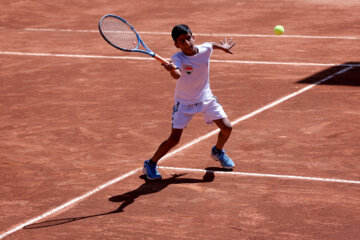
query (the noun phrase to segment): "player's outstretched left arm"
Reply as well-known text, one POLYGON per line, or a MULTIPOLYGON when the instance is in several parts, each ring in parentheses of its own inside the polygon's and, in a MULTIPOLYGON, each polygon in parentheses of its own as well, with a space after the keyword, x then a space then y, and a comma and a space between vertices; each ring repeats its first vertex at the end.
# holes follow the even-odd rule
POLYGON ((213 49, 217 49, 224 50, 222 51, 232 54, 234 53, 230 50, 235 46, 236 42, 237 41, 233 41, 232 37, 228 42, 226 37, 225 40, 225 41, 220 40, 220 44, 213 42, 211 43, 213 47, 213 49))

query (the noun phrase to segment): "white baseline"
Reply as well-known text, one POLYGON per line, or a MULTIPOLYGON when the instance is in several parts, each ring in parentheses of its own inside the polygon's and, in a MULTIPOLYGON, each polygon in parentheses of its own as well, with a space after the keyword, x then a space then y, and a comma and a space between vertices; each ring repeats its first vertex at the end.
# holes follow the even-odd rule
POLYGON ((159 169, 164 169, 180 171, 202 172, 213 172, 218 174, 231 175, 236 175, 254 177, 278 178, 283 179, 304 180, 312 181, 329 182, 339 183, 356 184, 360 184, 360 181, 349 180, 339 179, 328 178, 312 177, 299 176, 289 175, 269 174, 255 173, 242 172, 224 171, 218 171, 202 169, 183 168, 175 167, 170 167, 160 166, 159 169))
MULTIPOLYGON (((279 36, 272 34, 249 34, 229 33, 194 33, 195 36, 221 37, 242 37, 265 38, 280 38, 278 37, 285 38, 294 38, 317 39, 335 39, 352 40, 356 40, 360 39, 360 37, 354 36, 317 36, 295 35, 283 35, 279 36)), ((25 28, 24 30, 28 31, 51 32, 58 32, 81 33, 97 33, 100 31, 96 30, 92 30, 70 29, 63 29, 43 28, 25 28)), ((166 35, 170 36, 172 34, 169 32, 162 32, 156 31, 152 32, 146 31, 138 31, 139 34, 156 35, 166 35)))
MULTIPOLYGON (((108 59, 131 60, 139 60, 150 61, 155 59, 151 57, 140 57, 118 56, 95 55, 73 54, 49 53, 38 53, 22 52, 0 51, 0 55, 7 55, 24 56, 47 57, 55 57, 74 58, 78 58, 101 59, 108 59)), ((278 62, 258 61, 254 61, 232 60, 210 60, 211 62, 218 63, 225 63, 246 64, 250 64, 273 65, 279 65, 302 66, 341 66, 360 67, 360 64, 350 64, 328 63, 315 63, 293 62, 278 62)))

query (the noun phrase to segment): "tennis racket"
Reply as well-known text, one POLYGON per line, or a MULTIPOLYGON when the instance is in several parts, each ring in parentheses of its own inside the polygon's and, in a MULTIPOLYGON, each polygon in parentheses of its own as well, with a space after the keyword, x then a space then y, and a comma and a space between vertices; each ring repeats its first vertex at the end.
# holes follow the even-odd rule
POLYGON ((102 17, 99 23, 99 30, 103 38, 112 46, 123 51, 132 52, 136 52, 143 53, 149 55, 159 61, 159 62, 169 64, 169 62, 163 58, 156 54, 146 46, 146 45, 142 40, 139 35, 136 31, 133 26, 124 19, 115 15, 109 14, 102 17), (138 49, 142 45, 145 50, 138 49))

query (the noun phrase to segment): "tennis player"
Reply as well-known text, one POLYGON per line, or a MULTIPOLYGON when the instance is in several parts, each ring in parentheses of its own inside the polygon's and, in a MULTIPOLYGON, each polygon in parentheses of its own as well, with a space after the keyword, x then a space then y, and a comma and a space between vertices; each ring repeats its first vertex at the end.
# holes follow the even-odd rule
POLYGON ((175 45, 180 51, 173 55, 169 64, 162 64, 172 77, 177 80, 174 98, 175 102, 172 115, 172 130, 170 136, 158 148, 153 157, 145 161, 143 171, 147 178, 153 180, 162 178, 157 169, 157 162, 171 149, 179 143, 183 130, 190 121, 193 115, 197 113, 202 113, 205 120, 208 124, 214 122, 220 129, 216 145, 211 148, 211 155, 213 159, 220 162, 222 167, 228 169, 232 169, 235 165, 233 161, 227 156, 223 148, 230 136, 232 130, 232 126, 228 119, 226 114, 214 95, 212 93, 209 82, 209 75, 210 57, 214 49, 220 49, 227 53, 232 54, 231 48, 237 43, 234 41, 225 39, 224 43, 220 40, 220 44, 212 42, 206 42, 200 45, 195 45, 194 37, 190 28, 186 25, 181 24, 174 27, 172 31, 172 36, 175 45))

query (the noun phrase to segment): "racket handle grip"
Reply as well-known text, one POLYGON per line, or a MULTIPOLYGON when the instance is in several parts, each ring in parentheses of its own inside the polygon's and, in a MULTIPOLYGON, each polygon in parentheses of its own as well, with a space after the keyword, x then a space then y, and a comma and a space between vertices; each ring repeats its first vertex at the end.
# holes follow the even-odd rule
POLYGON ((164 63, 169 64, 169 62, 167 60, 156 54, 155 53, 154 58, 161 63, 164 63))

